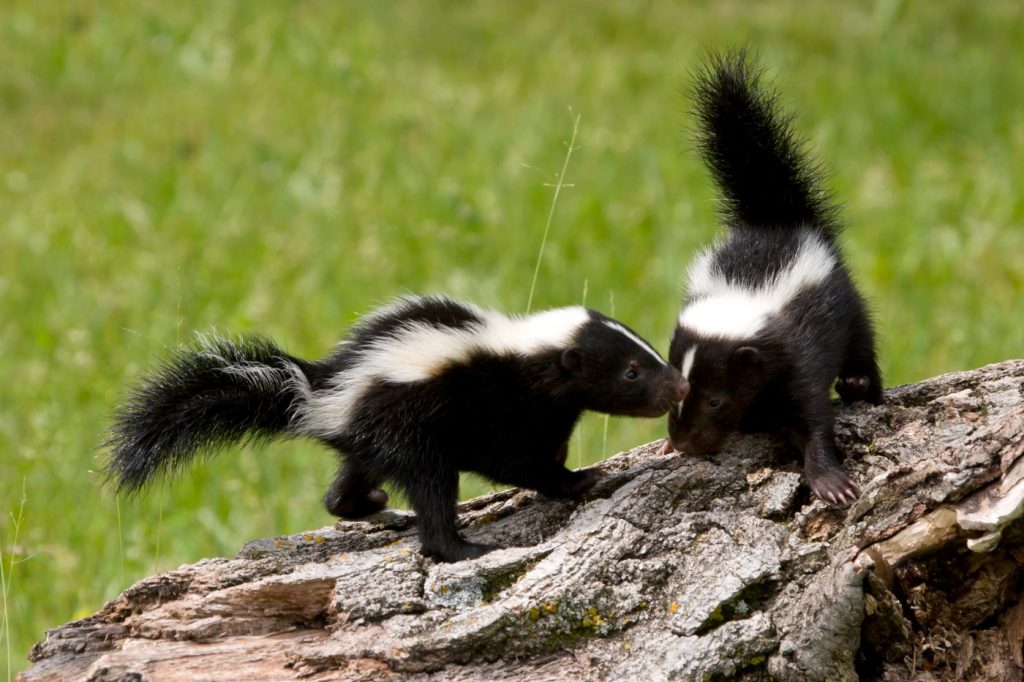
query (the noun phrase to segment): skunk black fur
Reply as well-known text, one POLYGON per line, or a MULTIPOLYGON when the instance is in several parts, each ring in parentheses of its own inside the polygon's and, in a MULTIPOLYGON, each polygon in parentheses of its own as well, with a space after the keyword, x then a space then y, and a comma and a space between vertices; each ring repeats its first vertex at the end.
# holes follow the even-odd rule
POLYGON ((478 556, 491 548, 464 541, 455 529, 459 471, 473 471, 499 482, 530 488, 553 497, 576 497, 592 487, 599 476, 594 470, 572 471, 564 467, 568 440, 582 410, 594 410, 613 414, 657 417, 686 394, 686 382, 644 341, 623 325, 592 310, 579 307, 558 309, 523 317, 510 317, 443 297, 403 298, 363 319, 333 354, 315 363, 290 356, 264 338, 204 338, 196 348, 178 350, 158 372, 144 378, 120 410, 111 431, 109 470, 119 489, 136 491, 161 473, 172 473, 197 455, 243 439, 306 436, 320 440, 344 455, 339 473, 323 499, 328 510, 338 516, 356 519, 384 508, 388 498, 379 485, 390 479, 404 490, 417 514, 422 552, 444 562, 478 556))
POLYGON ((882 386, 875 355, 873 330, 866 308, 844 264, 837 239, 840 229, 834 204, 824 189, 821 170, 805 155, 790 126, 791 118, 779 109, 776 94, 763 86, 760 70, 743 52, 711 57, 698 75, 695 91, 700 149, 722 195, 722 215, 729 229, 724 239, 697 257, 688 272, 688 291, 670 347, 670 360, 692 384, 688 397, 670 411, 667 449, 714 453, 731 431, 783 431, 803 453, 805 474, 816 495, 833 504, 847 504, 860 494, 844 471, 834 439, 830 390, 834 382, 843 401, 881 402, 882 386))

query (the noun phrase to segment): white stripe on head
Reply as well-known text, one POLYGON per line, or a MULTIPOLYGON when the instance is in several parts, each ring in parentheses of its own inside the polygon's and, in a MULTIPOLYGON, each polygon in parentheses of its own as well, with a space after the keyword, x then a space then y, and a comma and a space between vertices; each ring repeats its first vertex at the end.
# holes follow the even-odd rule
MULTIPOLYGON (((686 351, 680 367, 681 373, 684 379, 688 379, 694 363, 697 349, 697 345, 695 345, 686 351)), ((679 401, 677 408, 677 414, 681 416, 685 399, 679 401)))
MULTIPOLYGON (((408 322, 390 333, 378 336, 365 345, 349 350, 354 354, 352 367, 331 377, 328 388, 314 393, 300 415, 298 428, 311 435, 330 436, 342 433, 366 391, 376 382, 410 383, 432 379, 451 366, 468 362, 473 355, 484 354, 499 356, 530 355, 546 349, 567 348, 581 327, 589 321, 590 315, 585 308, 577 306, 550 310, 523 317, 510 317, 494 311, 474 309, 481 321, 462 327, 435 326, 424 322, 408 322)), ((374 314, 377 320, 384 315, 374 314)))
POLYGON ((604 324, 610 328, 616 330, 630 339, 657 360, 659 364, 664 365, 668 364, 661 357, 648 343, 625 327, 618 323, 612 320, 604 320, 604 324))
POLYGON ((689 379, 689 375, 692 369, 697 349, 697 345, 695 345, 687 350, 680 368, 682 374, 684 378, 689 379))
POLYGON ((679 317, 679 324, 701 335, 737 339, 750 338, 758 333, 770 317, 778 313, 803 290, 821 284, 834 270, 837 261, 831 249, 815 234, 808 232, 804 237, 792 261, 776 275, 758 287, 753 289, 729 281, 713 263, 710 251, 699 256, 690 272, 690 297, 695 299, 682 310, 679 317))

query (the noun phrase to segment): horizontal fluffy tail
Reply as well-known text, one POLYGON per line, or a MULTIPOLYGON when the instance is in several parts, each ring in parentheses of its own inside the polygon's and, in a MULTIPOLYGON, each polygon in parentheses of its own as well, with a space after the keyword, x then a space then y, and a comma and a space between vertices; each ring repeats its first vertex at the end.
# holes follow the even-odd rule
POLYGON ((763 71, 743 50, 708 57, 698 72, 695 87, 696 114, 699 127, 697 142, 702 155, 721 191, 724 216, 728 222, 756 227, 816 227, 831 236, 838 232, 837 210, 824 188, 822 170, 803 150, 791 127, 792 117, 779 108, 777 92, 763 84, 763 71))
POLYGON ((211 454, 222 446, 244 440, 289 436, 293 412, 309 391, 308 379, 304 371, 308 364, 286 354, 267 339, 256 337, 236 339, 204 337, 196 347, 178 350, 156 371, 141 380, 118 411, 106 443, 110 453, 107 465, 108 476, 120 490, 136 492, 157 476, 179 470, 201 452, 211 454))

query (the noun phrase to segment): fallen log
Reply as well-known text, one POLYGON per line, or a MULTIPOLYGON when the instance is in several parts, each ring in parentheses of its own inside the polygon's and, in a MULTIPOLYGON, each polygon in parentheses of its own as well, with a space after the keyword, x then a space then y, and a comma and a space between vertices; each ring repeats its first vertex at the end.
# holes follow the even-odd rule
POLYGON ((599 463, 606 476, 584 499, 572 503, 513 488, 461 504, 463 531, 469 539, 507 547, 476 560, 439 565, 418 555, 413 516, 398 510, 297 535, 249 542, 234 559, 209 559, 142 580, 92 616, 54 629, 34 647, 19 680, 224 680, 548 679, 1023 680, 1024 523, 1017 520, 1024 508, 1024 361, 1012 361, 890 389, 882 406, 838 407, 836 430, 847 468, 863 488, 863 497, 847 510, 832 509, 811 497, 786 446, 767 436, 739 436, 716 458, 660 454, 654 442, 599 463))

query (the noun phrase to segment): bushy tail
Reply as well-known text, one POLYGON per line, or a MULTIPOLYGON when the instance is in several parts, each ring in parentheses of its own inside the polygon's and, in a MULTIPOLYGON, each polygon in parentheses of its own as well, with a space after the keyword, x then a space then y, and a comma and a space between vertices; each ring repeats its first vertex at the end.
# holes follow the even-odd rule
POLYGON ((824 188, 822 170, 803 150, 791 127, 792 116, 779 108, 777 94, 771 87, 763 85, 763 70, 743 51, 709 55, 697 73, 695 88, 696 114, 699 126, 697 144, 723 195, 722 208, 726 221, 758 227, 816 227, 830 236, 839 230, 836 208, 824 188))
POLYGON ((178 350, 155 372, 143 378, 117 412, 106 446, 111 450, 106 471, 120 491, 136 492, 158 475, 179 470, 200 452, 212 453, 222 446, 242 440, 287 436, 292 415, 309 384, 302 368, 310 365, 286 354, 266 338, 250 337, 235 340, 217 337, 204 337, 196 347, 178 350))

